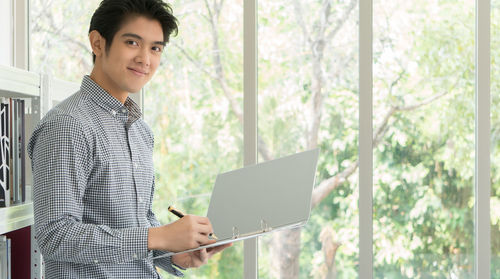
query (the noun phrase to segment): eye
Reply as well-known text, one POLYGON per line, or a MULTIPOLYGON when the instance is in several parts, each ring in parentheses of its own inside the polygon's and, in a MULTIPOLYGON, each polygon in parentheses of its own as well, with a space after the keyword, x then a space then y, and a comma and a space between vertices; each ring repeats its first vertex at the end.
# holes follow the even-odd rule
POLYGON ((138 43, 136 41, 128 40, 127 39, 126 44, 134 46, 138 46, 138 43))
POLYGON ((161 47, 156 46, 152 47, 152 50, 156 52, 162 52, 163 50, 163 48, 161 47))

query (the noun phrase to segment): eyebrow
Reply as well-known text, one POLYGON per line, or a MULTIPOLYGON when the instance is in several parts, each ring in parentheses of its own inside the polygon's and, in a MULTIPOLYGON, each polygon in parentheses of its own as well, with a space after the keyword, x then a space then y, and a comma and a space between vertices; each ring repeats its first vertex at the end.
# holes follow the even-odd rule
MULTIPOLYGON (((136 34, 132 33, 125 33, 120 36, 122 37, 132 37, 137 39, 143 41, 143 38, 140 36, 136 34)), ((165 46, 166 44, 166 42, 160 41, 154 41, 153 44, 155 44, 165 46)))

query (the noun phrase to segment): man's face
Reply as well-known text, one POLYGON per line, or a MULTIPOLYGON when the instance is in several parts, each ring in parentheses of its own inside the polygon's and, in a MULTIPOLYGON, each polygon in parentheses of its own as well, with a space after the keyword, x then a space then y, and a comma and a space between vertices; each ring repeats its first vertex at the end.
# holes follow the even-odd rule
POLYGON ((164 47, 162 27, 158 21, 139 16, 131 18, 125 22, 115 35, 110 47, 109 51, 105 51, 102 57, 102 71, 113 84, 114 89, 119 91, 132 93, 139 92, 142 87, 149 81, 159 66, 161 55, 164 47))

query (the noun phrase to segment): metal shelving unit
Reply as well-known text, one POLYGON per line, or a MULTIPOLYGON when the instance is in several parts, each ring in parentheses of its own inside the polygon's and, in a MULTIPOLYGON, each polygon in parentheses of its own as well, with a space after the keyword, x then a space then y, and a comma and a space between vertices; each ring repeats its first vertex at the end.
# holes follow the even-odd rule
MULTIPOLYGON (((43 262, 37 252, 38 248, 33 238, 31 226, 34 224, 34 218, 32 196, 32 187, 31 162, 26 153, 26 199, 25 203, 12 205, 8 207, 0 208, 0 234, 4 234, 11 238, 13 245, 16 247, 12 254, 12 267, 16 274, 17 278, 42 278, 43 271, 41 268, 43 262), (31 261, 25 261, 31 258, 31 261)), ((40 117, 41 84, 42 78, 39 74, 17 68, 0 65, 0 97, 17 98, 23 98, 26 102, 25 121, 25 134, 26 140, 29 139, 34 128, 40 117)))
POLYGON ((10 206, 11 207, 0 208, 0 220, 2 220, 0 223, 0 234, 2 234, 22 228, 32 225, 34 221, 33 216, 33 204, 31 201, 23 204, 10 206))
MULTIPOLYGON (((21 98, 28 100, 27 104, 30 108, 25 116, 26 118, 25 133, 26 139, 29 139, 35 123, 39 120, 39 104, 40 96, 41 78, 39 74, 16 68, 0 65, 0 97, 21 98)), ((4 208, 0 208, 0 234, 4 233, 28 226, 33 224, 33 206, 31 200, 31 171, 29 157, 26 155, 26 201, 24 204, 14 205, 4 208)))
POLYGON ((19 69, 0 65, 0 96, 5 97, 23 98, 38 97, 40 94, 40 75, 34 73, 19 69))

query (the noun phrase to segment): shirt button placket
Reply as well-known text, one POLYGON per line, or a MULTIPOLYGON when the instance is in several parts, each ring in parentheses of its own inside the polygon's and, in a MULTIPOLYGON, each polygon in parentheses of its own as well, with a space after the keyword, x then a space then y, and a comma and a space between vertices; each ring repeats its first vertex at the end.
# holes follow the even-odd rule
POLYGON ((131 157, 133 169, 132 173, 133 175, 134 186, 136 191, 137 199, 137 222, 139 226, 142 224, 141 221, 140 213, 138 212, 141 212, 143 207, 143 199, 140 195, 140 191, 137 182, 137 178, 138 176, 137 171, 139 167, 139 163, 138 163, 134 161, 138 159, 133 155, 136 154, 135 150, 133 143, 131 143, 131 138, 133 138, 130 133, 134 133, 133 132, 130 128, 127 132, 127 139, 129 143, 129 145, 131 157))

